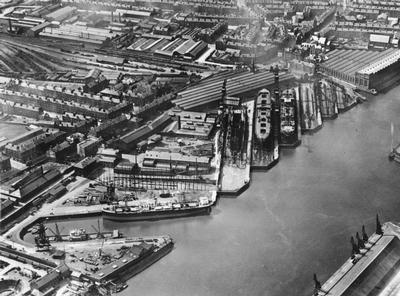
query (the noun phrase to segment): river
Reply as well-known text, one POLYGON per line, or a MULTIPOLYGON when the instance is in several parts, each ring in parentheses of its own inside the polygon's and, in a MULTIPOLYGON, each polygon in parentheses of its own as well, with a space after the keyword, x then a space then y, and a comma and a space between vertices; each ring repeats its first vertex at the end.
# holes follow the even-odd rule
MULTIPOLYGON (((117 223, 104 221, 103 226, 107 229, 119 228, 125 235, 138 236, 170 234, 176 242, 174 251, 129 281, 129 287, 119 295, 168 295, 174 296, 199 295, 247 295, 288 296, 311 295, 313 287, 312 275, 315 271, 323 283, 351 254, 350 236, 361 230, 361 225, 365 223, 368 234, 373 233, 375 214, 379 213, 382 221, 400 221, 400 166, 387 160, 390 144, 390 122, 394 122, 400 142, 400 97, 397 88, 385 94, 373 97, 367 102, 339 115, 338 119, 325 122, 323 129, 312 135, 303 136, 302 145, 295 150, 283 152, 280 163, 268 172, 253 173, 250 188, 237 198, 221 198, 210 216, 206 216, 154 222, 117 223)), ((81 225, 87 228, 88 220, 78 222, 67 222, 66 229, 81 225)))

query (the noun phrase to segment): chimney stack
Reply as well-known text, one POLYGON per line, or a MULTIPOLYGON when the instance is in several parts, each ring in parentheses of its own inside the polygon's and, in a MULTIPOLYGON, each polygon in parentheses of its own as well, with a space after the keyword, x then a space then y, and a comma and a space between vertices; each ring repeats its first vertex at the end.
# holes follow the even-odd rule
POLYGON ((383 235, 382 225, 381 225, 378 214, 376 216, 376 234, 381 235, 383 235))
POLYGON ((362 238, 364 242, 364 243, 368 242, 368 236, 365 229, 365 227, 363 224, 362 229, 362 238))

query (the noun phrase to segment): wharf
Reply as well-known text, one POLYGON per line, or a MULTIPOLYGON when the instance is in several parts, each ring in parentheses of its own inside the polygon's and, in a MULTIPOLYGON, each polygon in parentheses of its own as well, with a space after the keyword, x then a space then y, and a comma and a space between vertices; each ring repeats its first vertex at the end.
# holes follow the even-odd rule
MULTIPOLYGON (((110 231, 106 231, 108 232, 102 232, 98 233, 96 232, 86 233, 87 237, 86 239, 78 240, 70 240, 70 235, 66 234, 62 234, 60 235, 61 241, 70 242, 83 241, 88 242, 86 241, 98 239, 100 238, 105 239, 112 239, 116 236, 114 236, 114 232, 110 231)), ((47 235, 48 239, 53 243, 53 242, 57 244, 59 241, 58 242, 55 235, 47 235)), ((117 234, 120 235, 120 233, 117 234)))
POLYGON ((65 261, 70 267, 82 273, 84 277, 97 282, 104 282, 109 280, 118 279, 126 280, 149 266, 167 254, 173 249, 174 243, 170 236, 166 235, 164 236, 141 237, 106 240, 80 241, 72 244, 68 242, 60 242, 55 245, 59 248, 63 248, 66 254, 65 261))
POLYGON ((243 104, 243 105, 247 106, 249 122, 248 126, 248 130, 247 149, 246 148, 247 158, 246 163, 244 168, 243 168, 222 162, 222 166, 220 180, 220 189, 219 193, 222 195, 232 195, 236 196, 239 195, 249 187, 250 183, 251 156, 252 152, 253 126, 254 109, 255 107, 254 101, 250 101, 243 104))
POLYGON ((338 117, 339 109, 338 111, 337 100, 337 91, 330 87, 329 83, 325 80, 323 80, 319 82, 319 84, 317 94, 317 98, 320 102, 320 107, 321 115, 323 120, 335 119, 338 117))
POLYGON ((298 88, 299 108, 299 119, 302 133, 307 132, 311 133, 316 131, 322 128, 322 119, 321 112, 318 99, 314 91, 315 86, 313 82, 309 83, 301 83, 298 88))
POLYGON ((354 259, 350 258, 323 284, 317 295, 321 296, 330 295, 340 296, 343 295, 349 295, 355 292, 360 295, 398 295, 400 275, 398 268, 400 265, 400 230, 399 226, 389 223, 385 223, 383 227, 384 232, 383 235, 374 234, 369 238, 365 248, 360 250, 360 254, 356 255, 354 259), (388 294, 383 293, 382 290, 386 290, 390 287, 396 287, 388 294))
POLYGON ((296 136, 297 140, 292 143, 281 143, 284 141, 281 141, 280 146, 281 149, 292 149, 296 148, 301 145, 302 140, 301 139, 301 131, 300 112, 300 108, 299 91, 299 87, 294 87, 296 88, 293 88, 295 92, 295 98, 296 108, 297 112, 295 112, 295 122, 296 128, 295 126, 296 136))

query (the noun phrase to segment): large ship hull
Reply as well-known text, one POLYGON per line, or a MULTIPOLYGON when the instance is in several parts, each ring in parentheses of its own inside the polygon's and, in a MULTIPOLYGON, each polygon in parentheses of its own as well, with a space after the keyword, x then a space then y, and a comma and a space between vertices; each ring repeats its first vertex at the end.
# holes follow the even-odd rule
POLYGON ((172 251, 174 244, 173 242, 170 242, 156 251, 154 251, 148 256, 144 258, 132 266, 128 267, 128 269, 123 271, 119 278, 124 280, 128 280, 132 277, 141 272, 153 264, 172 251))
POLYGON ((280 121, 281 119, 280 136, 280 146, 284 148, 292 148, 297 147, 300 143, 298 132, 297 104, 294 93, 294 90, 286 90, 283 94, 281 100, 280 121))
POLYGON ((137 221, 156 220, 176 218, 192 216, 199 215, 205 215, 211 213, 211 205, 193 208, 182 209, 157 211, 137 212, 117 212, 109 210, 103 209, 102 214, 104 219, 115 221, 137 221))
POLYGON ((266 141, 270 134, 271 126, 270 119, 271 121, 271 96, 269 90, 264 89, 259 92, 256 102, 255 123, 254 127, 256 139, 262 142, 266 141))

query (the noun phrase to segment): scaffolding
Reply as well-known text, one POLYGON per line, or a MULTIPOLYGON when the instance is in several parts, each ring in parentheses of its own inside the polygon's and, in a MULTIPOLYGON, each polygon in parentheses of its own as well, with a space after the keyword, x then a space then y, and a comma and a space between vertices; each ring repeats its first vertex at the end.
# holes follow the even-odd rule
POLYGON ((189 190, 200 191, 209 190, 216 186, 215 182, 203 178, 199 173, 200 172, 197 166, 192 172, 188 166, 183 168, 177 165, 170 164, 170 166, 166 168, 144 167, 139 167, 138 164, 129 163, 127 164, 120 165, 113 169, 113 173, 103 177, 101 183, 107 185, 112 184, 115 188, 126 191, 164 190, 166 191, 179 190, 189 190))

